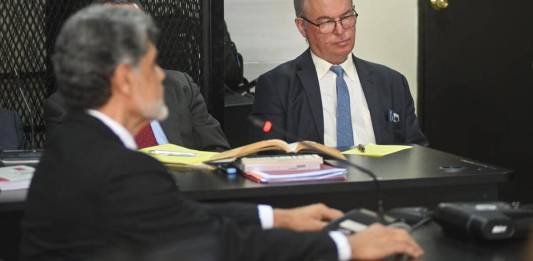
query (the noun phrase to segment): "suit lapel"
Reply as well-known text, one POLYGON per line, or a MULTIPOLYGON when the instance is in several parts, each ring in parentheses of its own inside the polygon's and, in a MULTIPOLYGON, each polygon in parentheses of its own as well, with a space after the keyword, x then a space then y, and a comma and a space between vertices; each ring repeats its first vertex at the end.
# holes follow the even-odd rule
POLYGON ((175 96, 176 94, 174 90, 176 86, 169 85, 166 80, 164 86, 164 95, 165 102, 168 108, 169 114, 166 120, 159 122, 166 136, 169 143, 176 144, 184 144, 181 137, 180 133, 180 129, 178 116, 179 110, 177 107, 177 100, 175 96))
POLYGON ((309 49, 296 59, 297 70, 297 75, 307 95, 309 101, 309 105, 311 109, 311 113, 315 124, 315 128, 318 130, 320 142, 323 143, 324 130, 324 126, 322 106, 320 89, 318 80, 316 70, 311 57, 310 51, 309 49))
POLYGON ((382 107, 380 103, 378 87, 375 83, 373 72, 366 62, 353 56, 353 58, 355 65, 361 84, 367 103, 370 114, 376 141, 377 144, 380 144, 383 136, 384 127, 380 119, 385 115, 382 111, 382 107))

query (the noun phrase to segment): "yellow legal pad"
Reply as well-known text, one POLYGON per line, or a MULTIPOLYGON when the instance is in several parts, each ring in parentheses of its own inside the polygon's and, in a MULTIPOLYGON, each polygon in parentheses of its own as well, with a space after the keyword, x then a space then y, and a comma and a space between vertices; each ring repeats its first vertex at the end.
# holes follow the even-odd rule
POLYGON ((172 144, 165 144, 159 145, 141 149, 139 150, 152 156, 160 161, 165 164, 181 165, 192 166, 201 166, 203 162, 218 154, 218 152, 214 152, 202 151, 190 149, 176 145, 172 144))
POLYGON ((412 148, 412 146, 398 145, 383 145, 369 144, 364 146, 364 152, 363 152, 357 148, 355 148, 342 152, 343 154, 358 155, 372 157, 381 157, 390 154, 395 153, 399 151, 412 148))

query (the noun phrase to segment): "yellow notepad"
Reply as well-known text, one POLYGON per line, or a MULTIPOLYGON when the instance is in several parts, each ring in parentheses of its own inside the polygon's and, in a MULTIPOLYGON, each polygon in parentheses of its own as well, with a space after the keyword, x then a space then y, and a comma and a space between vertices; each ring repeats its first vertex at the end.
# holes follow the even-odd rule
POLYGON ((144 148, 139 150, 157 159, 165 164, 171 164, 192 165, 190 166, 198 165, 202 165, 203 162, 218 154, 218 152, 214 152, 202 151, 190 149, 176 145, 172 144, 165 144, 144 148))
POLYGON ((390 154, 395 153, 399 151, 412 148, 412 146, 400 145, 383 145, 369 144, 364 146, 364 152, 363 152, 357 148, 351 149, 343 152, 343 154, 358 155, 372 157, 381 157, 390 154))

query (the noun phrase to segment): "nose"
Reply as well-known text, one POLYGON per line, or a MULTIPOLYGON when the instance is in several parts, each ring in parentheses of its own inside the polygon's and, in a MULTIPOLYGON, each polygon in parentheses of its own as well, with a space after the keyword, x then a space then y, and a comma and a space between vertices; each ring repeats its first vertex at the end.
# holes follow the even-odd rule
POLYGON ((334 33, 337 34, 341 34, 347 29, 344 29, 343 24, 342 26, 341 20, 337 20, 336 22, 335 20, 335 24, 334 33))

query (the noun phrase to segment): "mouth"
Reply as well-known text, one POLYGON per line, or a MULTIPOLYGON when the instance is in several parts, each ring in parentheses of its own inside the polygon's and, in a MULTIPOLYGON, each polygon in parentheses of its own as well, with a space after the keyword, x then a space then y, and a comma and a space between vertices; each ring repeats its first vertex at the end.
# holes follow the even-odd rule
POLYGON ((341 46, 343 47, 349 45, 350 43, 350 39, 344 39, 346 40, 341 40, 334 42, 334 45, 341 46))

